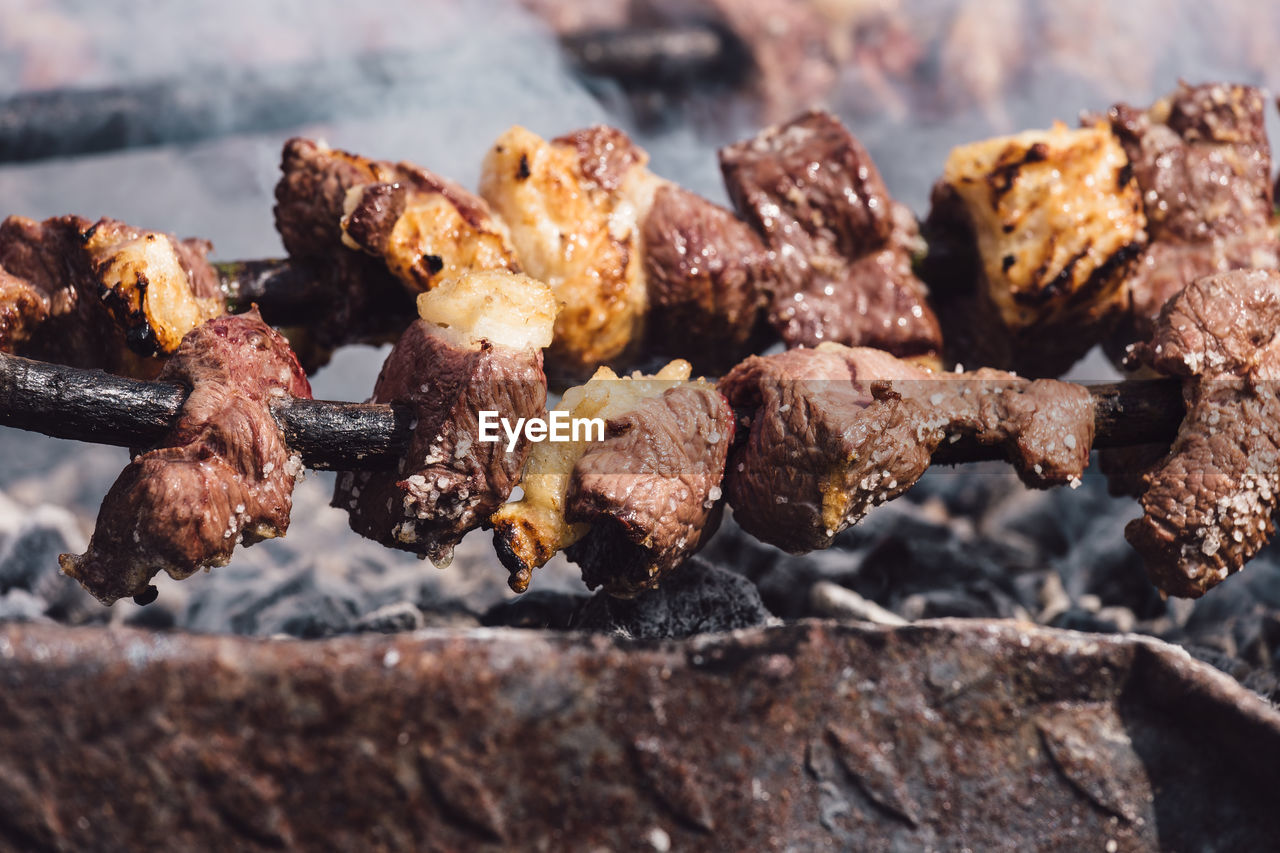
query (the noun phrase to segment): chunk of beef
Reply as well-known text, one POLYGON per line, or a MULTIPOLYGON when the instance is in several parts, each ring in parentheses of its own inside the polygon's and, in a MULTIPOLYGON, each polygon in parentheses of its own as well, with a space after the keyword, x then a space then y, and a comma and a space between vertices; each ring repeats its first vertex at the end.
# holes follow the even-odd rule
POLYGON ((712 385, 684 382, 655 397, 645 398, 633 409, 608 421, 605 440, 590 447, 575 464, 566 498, 565 520, 591 526, 584 536, 566 549, 566 556, 581 567, 583 579, 591 589, 602 585, 610 595, 629 597, 656 584, 691 555, 714 533, 713 512, 718 508, 725 462, 734 427, 733 411, 712 385))
POLYGON ((191 389, 177 422, 158 447, 139 453, 118 478, 104 500, 87 553, 60 557, 61 568, 105 604, 148 592, 150 579, 161 570, 180 580, 200 569, 227 564, 235 546, 284 535, 288 526, 293 486, 303 471, 300 457, 291 453, 269 407, 273 399, 287 395, 310 398, 309 383, 285 341, 253 312, 213 319, 189 332, 160 374, 160 379, 182 383, 191 389))
POLYGON ((420 297, 420 318, 407 329, 389 355, 375 386, 373 402, 406 404, 413 410, 412 435, 398 472, 353 471, 340 474, 332 505, 348 510, 352 529, 387 546, 422 554, 440 565, 448 564, 456 545, 468 531, 483 525, 516 486, 531 446, 523 434, 513 450, 507 450, 505 435, 497 442, 480 440, 480 412, 490 411, 514 424, 521 418, 545 417, 546 389, 541 348, 550 342, 555 305, 547 286, 521 275, 489 271, 447 281, 420 297))
POLYGON ((646 353, 652 356, 687 357, 697 370, 714 373, 727 369, 752 350, 759 341, 761 313, 764 306, 764 283, 769 276, 768 257, 761 241, 749 227, 730 212, 678 187, 668 185, 658 189, 651 209, 642 226, 644 269, 650 309, 646 322, 646 353))
MULTIPOLYGON (((533 571, 546 563, 555 553, 572 545, 589 532, 591 526, 582 522, 570 522, 566 517, 567 501, 577 463, 591 447, 594 435, 571 435, 571 442, 539 443, 532 451, 521 481, 522 497, 501 507, 492 517, 495 550, 510 574, 508 583, 515 592, 527 590, 533 571)), ((587 383, 566 390, 555 410, 575 421, 598 419, 608 422, 626 415, 647 399, 657 397, 689 379, 691 367, 687 361, 675 360, 654 374, 620 377, 607 367, 601 367, 587 383)))
POLYGON ((810 112, 787 124, 770 128, 751 139, 720 150, 721 169, 736 210, 759 232, 772 253, 773 279, 770 283, 769 321, 789 346, 814 346, 824 341, 878 347, 902 356, 930 355, 941 349, 940 325, 926 301, 926 288, 912 272, 910 250, 918 238, 910 213, 892 200, 867 152, 837 119, 826 112, 810 112))
POLYGON ((957 361, 990 365, 1037 377, 1061 374, 1111 331, 1126 309, 1125 278, 1146 241, 1142 203, 1122 146, 1104 124, 1073 131, 1060 124, 1048 131, 1031 131, 961 146, 952 151, 933 195, 927 230, 931 249, 924 269, 943 318, 950 354, 957 361))
POLYGON ((1093 400, 1083 387, 1047 380, 1027 381, 989 369, 967 374, 934 373, 876 350, 825 344, 815 350, 801 349, 766 357, 752 356, 726 375, 718 385, 748 428, 746 440, 730 455, 724 489, 737 523, 758 538, 794 554, 828 546, 837 533, 861 518, 873 506, 901 495, 924 473, 936 448, 950 436, 972 435, 981 443, 1002 445, 1026 483, 1039 487, 1075 481, 1084 471, 1093 437, 1093 400))
POLYGON ((1180 85, 1174 93, 1144 111, 1123 104, 1112 107, 1107 117, 1125 149, 1144 202, 1151 244, 1126 285, 1133 319, 1122 330, 1116 347, 1150 337, 1162 306, 1195 279, 1209 274, 1243 268, 1278 269, 1280 247, 1270 223, 1273 199, 1270 181, 1271 156, 1264 124, 1265 103, 1261 92, 1253 87, 1215 83, 1199 86, 1180 85))
POLYGON ((1198 279, 1170 300, 1160 312, 1151 341, 1137 348, 1140 359, 1161 373, 1183 378, 1187 413, 1171 449, 1144 477, 1145 489, 1140 499, 1145 515, 1127 525, 1126 536, 1142 556, 1153 582, 1169 594, 1196 598, 1240 568, 1260 550, 1274 532, 1273 518, 1280 495, 1280 342, 1280 275, 1270 271, 1236 271, 1198 279))
POLYGON ((522 267, 532 276, 550 285, 561 306, 548 359, 555 371, 569 377, 587 376, 601 363, 620 363, 633 355, 642 340, 647 300, 641 249, 641 228, 661 181, 645 168, 649 156, 618 129, 598 125, 548 141, 519 126, 504 132, 485 157, 479 191, 507 225, 522 267))

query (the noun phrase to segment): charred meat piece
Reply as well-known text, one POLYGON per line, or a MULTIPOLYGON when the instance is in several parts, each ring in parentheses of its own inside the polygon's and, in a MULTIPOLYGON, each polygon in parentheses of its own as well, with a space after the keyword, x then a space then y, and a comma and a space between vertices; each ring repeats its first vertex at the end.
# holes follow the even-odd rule
POLYGON ((751 139, 720 150, 722 172, 737 211, 756 228, 771 251, 774 279, 770 284, 769 320, 788 346, 814 346, 824 341, 881 348, 900 356, 932 355, 942 347, 938 322, 926 300, 926 289, 912 271, 910 249, 918 237, 911 214, 892 199, 865 149, 832 114, 812 111, 787 124, 770 128, 751 139))
MULTIPOLYGON (((521 479, 522 497, 499 508, 490 520, 494 530, 495 549, 510 574, 509 584, 514 591, 523 593, 527 589, 533 570, 542 566, 557 552, 575 543, 588 533, 591 526, 584 522, 572 522, 567 519, 567 505, 577 463, 601 436, 588 434, 585 429, 568 442, 542 442, 533 449, 521 479)), ((588 425, 588 419, 600 419, 606 424, 632 412, 646 399, 660 397, 668 390, 689 379, 691 368, 688 362, 676 360, 653 375, 620 377, 608 367, 600 367, 588 383, 567 390, 551 415, 588 425)))
POLYGON ((441 281, 472 271, 495 269, 519 271, 502 224, 494 219, 484 201, 456 184, 411 163, 373 160, 296 137, 285 144, 282 163, 282 177, 276 188, 276 223, 288 252, 294 257, 322 262, 345 248, 371 254, 411 293, 426 291, 441 281))
POLYGON ((252 312, 215 318, 188 333, 159 376, 191 388, 177 423, 160 446, 138 454, 117 479, 104 500, 87 553, 60 556, 61 567, 104 604, 150 592, 149 580, 161 570, 180 580, 200 569, 227 564, 236 545, 284 535, 289 523, 292 490, 303 469, 300 457, 291 453, 269 407, 273 399, 287 395, 310 398, 310 385, 284 339, 252 312))
POLYGON ((733 413, 722 395, 711 385, 699 382, 679 384, 658 396, 642 400, 634 409, 607 421, 605 440, 590 447, 575 464, 566 499, 565 521, 590 526, 585 535, 566 549, 566 556, 581 567, 583 580, 591 589, 602 585, 610 595, 628 597, 658 584, 663 576, 680 565, 710 537, 718 521, 720 486, 734 427, 733 413))
POLYGON ((617 129, 599 125, 548 141, 519 126, 504 132, 485 157, 479 191, 508 226, 521 265, 528 274, 550 285, 561 308, 556 319, 554 343, 548 353, 549 365, 569 376, 587 376, 601 363, 617 363, 638 348, 643 332, 647 299, 641 251, 641 228, 661 181, 646 169, 648 155, 617 129))
POLYGON ((167 234, 133 228, 118 221, 104 218, 95 223, 72 215, 38 221, 10 216, 0 227, 0 270, 25 284, 20 290, 28 301, 35 297, 45 310, 27 309, 28 320, 40 316, 41 323, 24 323, 22 352, 32 357, 148 378, 155 375, 161 363, 147 357, 173 353, 185 335, 201 323, 224 312, 216 273, 206 259, 211 244, 201 240, 180 240, 167 234))
POLYGON ((1214 273, 1243 268, 1280 268, 1279 247, 1271 223, 1273 198, 1270 180, 1271 157, 1264 121, 1265 103, 1261 91, 1249 86, 1213 84, 1192 87, 1182 84, 1173 94, 1144 111, 1123 104, 1113 107, 1107 115, 1127 154, 1137 186, 1142 194, 1151 243, 1126 285, 1133 315, 1114 347, 1150 337, 1162 306, 1195 279, 1214 273))
POLYGON ((1026 381, 991 369, 965 374, 935 373, 876 350, 825 344, 815 349, 798 349, 767 357, 751 356, 722 379, 719 385, 747 429, 746 439, 730 455, 724 489, 736 521, 755 537, 795 554, 829 546, 837 533, 861 518, 873 506, 901 495, 924 473, 936 448, 950 436, 973 435, 979 442, 1003 446, 1025 482, 1038 488, 1075 481, 1086 467, 1093 436, 1093 405, 1086 388, 1050 380, 1026 381))
POLYGON ((358 471, 340 474, 332 505, 348 510, 352 529, 387 546, 418 553, 443 566, 451 560, 453 549, 466 533, 482 525, 507 498, 518 481, 531 445, 523 433, 514 447, 508 449, 506 435, 498 441, 482 441, 479 418, 487 411, 510 423, 545 416, 546 382, 542 369, 542 348, 550 343, 556 309, 548 286, 520 274, 492 271, 475 273, 446 281, 419 297, 420 318, 406 330, 384 364, 374 391, 373 402, 404 404, 413 407, 412 436, 398 473, 358 471))
POLYGON ((657 190, 651 210, 642 225, 644 268, 649 304, 646 331, 645 351, 648 356, 688 358, 697 370, 714 373, 727 369, 759 344, 764 296, 763 284, 769 276, 769 259, 761 241, 749 227, 730 212, 678 187, 667 185, 657 190))
POLYGON ((942 316, 951 355, 957 360, 991 365, 1034 376, 1057 376, 1108 334, 1126 308, 1125 280, 1146 239, 1142 201, 1122 146, 1104 124, 1073 131, 1060 124, 1048 131, 1031 131, 954 148, 934 192, 926 230, 931 248, 925 271, 942 316))
POLYGON ((1161 373, 1183 378, 1187 413, 1171 449, 1144 477, 1145 490, 1140 499, 1145 515, 1127 525, 1126 536, 1142 556, 1152 581, 1168 594, 1197 598, 1252 558, 1274 533, 1273 517, 1280 497, 1280 368, 1280 274, 1270 271, 1233 271, 1196 280, 1163 307, 1150 342, 1136 347, 1141 360, 1161 373))

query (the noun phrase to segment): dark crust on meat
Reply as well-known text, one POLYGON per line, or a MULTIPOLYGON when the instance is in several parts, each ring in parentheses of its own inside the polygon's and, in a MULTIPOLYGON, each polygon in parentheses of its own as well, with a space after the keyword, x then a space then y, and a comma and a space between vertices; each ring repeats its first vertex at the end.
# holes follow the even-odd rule
POLYGON ((762 283, 768 276, 768 257, 760 240, 751 229, 730 212, 682 188, 666 185, 658 189, 641 231, 649 309, 646 325, 646 355, 688 358, 698 372, 717 373, 728 368, 761 343, 761 319, 765 300, 762 283))
POLYGON ((150 578, 162 570, 179 580, 202 568, 227 564, 236 545, 283 535, 288 526, 295 475, 301 472, 301 461, 291 454, 269 408, 272 399, 282 394, 310 398, 309 382, 285 341, 253 312, 209 320, 188 334, 159 377, 192 388, 177 422, 159 446, 136 456, 120 475, 103 502, 88 551, 82 556, 62 555, 62 568, 105 604, 148 592, 150 578))
POLYGON ((359 200, 345 220, 345 229, 348 237, 368 252, 377 254, 386 250, 391 232, 396 222, 406 209, 407 191, 403 185, 396 183, 376 183, 367 185, 361 190, 359 200))
POLYGON ((771 251, 775 274, 769 319, 788 346, 813 346, 824 341, 878 347, 903 356, 932 354, 941 348, 941 331, 927 300, 927 290, 912 271, 909 247, 916 239, 914 220, 889 197, 880 175, 862 145, 828 112, 810 112, 787 124, 765 130, 754 138, 720 150, 721 169, 736 210, 758 231, 771 251))
POLYGON ((611 126, 597 125, 563 135, 552 140, 552 144, 572 146, 576 151, 579 161, 579 170, 583 176, 604 191, 611 192, 620 188, 628 172, 636 164, 644 165, 648 157, 623 131, 611 126))
POLYGON ((739 525, 759 539, 796 554, 828 546, 839 531, 860 519, 871 507, 902 494, 924 473, 936 448, 950 435, 971 435, 981 443, 1001 445, 1028 485, 1043 487, 1071 481, 1084 471, 1093 437, 1093 403, 1085 388, 1049 380, 1031 382, 989 369, 970 374, 933 374, 871 349, 803 349, 746 360, 721 380, 719 387, 750 428, 746 439, 730 456, 724 490, 739 525))
POLYGON ((399 473, 346 472, 339 476, 332 505, 349 511, 351 529, 384 545, 424 555, 445 563, 464 534, 486 523, 489 516, 505 501, 517 482, 532 445, 522 436, 513 453, 506 452, 505 443, 479 441, 479 411, 491 409, 514 424, 518 418, 546 417, 546 387, 541 350, 500 347, 484 342, 478 350, 460 348, 431 333, 429 325, 420 319, 408 328, 384 363, 373 394, 373 402, 409 404, 416 422, 399 473))
POLYGON ((1161 373, 1182 377, 1187 414, 1169 451, 1144 477, 1145 490, 1140 499, 1145 515, 1126 526, 1126 536, 1142 556, 1152 581, 1172 596, 1198 597, 1249 561, 1271 537, 1280 488, 1280 346, 1276 336, 1280 323, 1280 275, 1270 271, 1234 271, 1197 280, 1164 305, 1151 342, 1138 348, 1138 358, 1161 373))
POLYGON ((1129 281, 1132 320, 1111 348, 1118 353, 1129 341, 1149 339, 1163 303, 1199 277, 1240 268, 1275 268, 1280 265, 1279 248, 1270 221, 1272 215, 1271 156, 1264 124, 1266 104, 1260 90, 1244 85, 1212 84, 1193 86, 1183 84, 1166 100, 1147 112, 1120 103, 1110 110, 1107 118, 1129 157, 1134 177, 1142 192, 1151 244, 1129 281))
POLYGON ((657 585, 665 574, 680 565, 703 544, 714 528, 707 525, 718 499, 719 488, 734 427, 733 414, 724 398, 710 385, 682 384, 641 402, 635 409, 608 422, 605 441, 591 447, 576 463, 566 498, 566 521, 592 524, 586 536, 566 549, 566 556, 581 567, 583 580, 591 589, 602 585, 611 595, 627 597, 657 585))
MULTIPOLYGON (((947 358, 953 362, 993 365, 1032 377, 1060 376, 1099 342, 1106 340, 1121 322, 1125 307, 1108 298, 1099 305, 1095 297, 1133 274, 1144 249, 1142 242, 1125 245, 1098 266, 1071 298, 1076 307, 1051 320, 1043 320, 1018 329, 1006 328, 985 284, 985 272, 977 251, 977 240, 969 213, 953 187, 940 180, 933 188, 925 235, 930 249, 922 270, 944 323, 947 358)), ((1050 299, 1056 294, 1051 284, 1040 291, 1037 298, 1050 299)), ((1069 276, 1073 266, 1067 265, 1059 275, 1069 276)))

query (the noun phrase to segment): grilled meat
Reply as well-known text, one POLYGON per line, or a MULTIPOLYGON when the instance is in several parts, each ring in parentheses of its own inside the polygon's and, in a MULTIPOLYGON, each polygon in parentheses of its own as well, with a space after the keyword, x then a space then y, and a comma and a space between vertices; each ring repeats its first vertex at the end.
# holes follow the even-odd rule
POLYGON ((1198 279, 1170 300, 1160 312, 1151 341, 1137 346, 1140 361, 1162 373, 1183 378, 1187 413, 1171 449, 1143 477, 1145 489, 1140 499, 1145 515, 1127 525, 1126 536, 1143 557, 1151 580, 1168 594, 1196 598, 1240 568, 1260 550, 1274 532, 1273 518, 1280 495, 1280 348, 1280 274, 1270 271, 1235 271, 1198 279))
POLYGON ((212 319, 189 332, 161 372, 160 379, 182 383, 191 389, 176 424, 159 446, 138 454, 124 470, 104 499, 87 553, 60 557, 61 568, 105 604, 148 593, 150 579, 161 570, 180 580, 200 569, 227 564, 236 545, 284 535, 288 527, 293 486, 304 470, 299 456, 291 453, 270 410, 271 401, 280 396, 311 397, 309 382, 285 341, 254 312, 212 319))
POLYGON ((695 369, 704 372, 724 371, 762 343, 761 319, 765 300, 764 284, 770 277, 769 258, 761 241, 749 227, 731 213, 686 190, 668 184, 656 190, 653 205, 642 226, 643 256, 649 307, 646 323, 645 354, 651 357, 682 357, 691 361, 695 369))
MULTIPOLYGON (((557 552, 575 543, 589 532, 590 524, 567 519, 568 497, 573 486, 576 466, 592 446, 588 436, 583 435, 574 441, 538 444, 531 453, 521 481, 524 496, 499 508, 492 517, 495 547, 503 564, 510 572, 509 584, 514 591, 523 592, 528 586, 533 570, 542 566, 557 552)), ((555 409, 567 413, 570 419, 600 418, 607 424, 625 416, 647 399, 658 397, 689 379, 691 368, 687 362, 676 360, 653 375, 620 377, 607 367, 600 367, 588 383, 568 389, 555 409)))
POLYGON ((148 357, 168 355, 176 350, 184 335, 204 321, 224 312, 217 276, 205 257, 211 245, 203 240, 180 240, 167 234, 134 228, 106 217, 95 223, 72 215, 37 221, 11 216, 0 225, 0 270, 8 283, 0 302, 0 316, 8 317, 8 346, 32 357, 142 377, 154 376, 161 363, 148 357))
POLYGON ((549 284, 561 306, 548 359, 554 369, 570 376, 588 375, 599 364, 620 362, 634 353, 642 337, 647 301, 641 250, 641 227, 661 181, 646 169, 648 155, 617 129, 598 126, 546 141, 522 127, 513 127, 501 136, 485 157, 479 192, 507 224, 521 264, 530 275, 549 284))
POLYGON ((374 391, 373 402, 406 404, 413 408, 413 435, 398 472, 346 471, 339 477, 332 505, 348 510, 352 529, 387 546, 422 554, 440 565, 448 564, 455 546, 467 532, 482 525, 509 496, 529 455, 530 444, 523 436, 510 453, 503 442, 480 441, 480 411, 493 411, 510 422, 545 415, 546 381, 542 369, 542 348, 550 343, 555 305, 548 286, 519 274, 491 271, 450 279, 418 297, 420 318, 405 331, 385 362, 374 391))
POLYGON ((590 526, 583 537, 567 547, 566 556, 581 567, 583 579, 591 589, 601 585, 613 596, 629 597, 658 584, 665 575, 685 562, 714 532, 719 516, 720 485, 734 428, 733 414, 724 398, 709 384, 694 382, 670 387, 659 396, 642 399, 633 409, 607 421, 605 441, 592 445, 575 464, 565 502, 565 521, 590 526))
POLYGON ((881 348, 900 356, 933 356, 942 346, 938 322, 926 300, 926 289, 912 271, 910 250, 919 239, 911 213, 891 198, 867 152, 838 120, 826 112, 810 112, 787 124, 769 128, 752 139, 721 149, 720 158, 725 181, 737 211, 758 231, 771 252, 772 277, 766 284, 770 299, 768 319, 788 346, 815 346, 823 341, 881 348))
POLYGON ((1142 201, 1123 148, 1104 124, 1073 131, 1060 124, 1048 131, 1032 131, 957 147, 949 156, 941 181, 935 186, 927 229, 931 245, 926 274, 945 321, 950 354, 958 361, 991 365, 1034 376, 1058 376, 1107 335, 1127 308, 1125 282, 1146 238, 1142 201))
POLYGON ((1249 86, 1218 84, 1182 86, 1146 111, 1121 104, 1110 109, 1108 119, 1127 154, 1136 185, 1141 192, 1151 242, 1126 284, 1131 316, 1111 348, 1118 353, 1127 343, 1149 339, 1162 306, 1197 277, 1241 268, 1280 269, 1280 249, 1271 222, 1273 198, 1270 180, 1271 157, 1264 121, 1265 103, 1261 91, 1249 86))
POLYGON ((751 356, 722 379, 718 386, 742 418, 748 435, 729 457, 724 491, 738 523, 755 537, 795 554, 829 546, 837 533, 861 518, 873 506, 903 494, 924 473, 936 448, 949 436, 972 435, 982 443, 1002 445, 1027 484, 1042 487, 1075 481, 1086 467, 1093 436, 1092 399, 1083 387, 1050 380, 1027 381, 989 369, 965 374, 934 373, 876 350, 825 344, 815 349, 798 349, 767 357, 751 356))

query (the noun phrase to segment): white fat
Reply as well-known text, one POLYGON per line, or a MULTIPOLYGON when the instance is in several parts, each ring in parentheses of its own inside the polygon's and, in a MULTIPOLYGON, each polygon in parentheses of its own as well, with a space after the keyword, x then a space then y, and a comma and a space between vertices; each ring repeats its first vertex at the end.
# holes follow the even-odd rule
POLYGON ((524 275, 500 271, 482 271, 446 280, 418 297, 419 316, 431 325, 431 333, 462 347, 476 350, 485 339, 496 345, 518 349, 546 347, 551 343, 557 306, 551 290, 546 284, 524 275))

